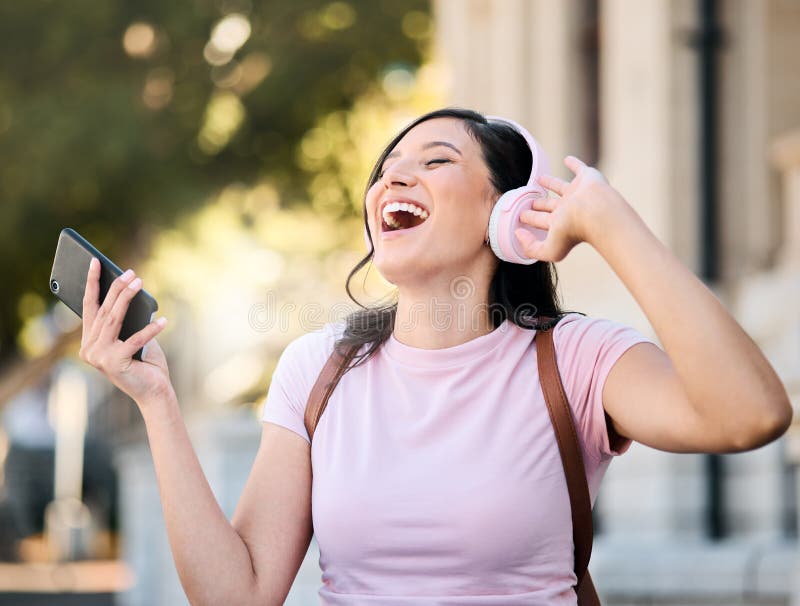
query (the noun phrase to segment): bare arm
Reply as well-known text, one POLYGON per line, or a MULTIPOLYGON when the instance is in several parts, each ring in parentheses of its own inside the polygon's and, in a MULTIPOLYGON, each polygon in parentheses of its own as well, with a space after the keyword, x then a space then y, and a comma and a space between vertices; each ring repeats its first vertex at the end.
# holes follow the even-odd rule
POLYGON ((182 585, 191 604, 256 604, 256 596, 264 592, 258 585, 251 558, 246 545, 225 516, 214 497, 191 443, 176 400, 172 395, 159 400, 144 403, 143 410, 149 443, 156 472, 164 517, 172 553, 182 585))
POLYGON ((603 396, 606 409, 619 433, 661 449, 718 452, 740 451, 759 447, 783 434, 791 421, 792 411, 788 396, 779 378, 759 348, 707 287, 660 242, 622 197, 609 200, 607 212, 600 212, 590 242, 606 260, 643 309, 665 350, 649 345, 632 348, 609 373, 603 396))
POLYGON ((191 603, 198 605, 239 604, 282 605, 307 551, 312 536, 310 447, 306 441, 289 430, 272 424, 264 424, 261 444, 252 470, 231 524, 225 516, 212 493, 191 444, 176 402, 172 399, 148 405, 146 417, 147 432, 155 465, 165 520, 171 548, 181 582, 191 603))
POLYGON ((312 477, 310 443, 290 430, 271 423, 263 423, 261 444, 252 471, 231 523, 249 549, 257 584, 262 590, 263 599, 260 604, 283 604, 305 556, 313 534, 311 509, 312 477))
POLYGON ((539 183, 562 197, 535 200, 533 210, 522 213, 521 220, 548 231, 545 241, 535 242, 522 233, 518 236, 530 257, 558 262, 579 242, 588 242, 603 256, 646 314, 666 351, 647 343, 634 346, 621 357, 610 372, 604 388, 603 403, 617 433, 665 451, 730 452, 756 448, 782 435, 791 423, 792 409, 784 386, 758 347, 703 283, 678 261, 670 251, 655 237, 635 211, 597 170, 570 155, 564 162, 577 176, 569 183, 551 176, 539 177, 539 183))
POLYGON ((99 264, 94 260, 89 269, 84 300, 81 357, 102 372, 120 389, 134 399, 143 415, 156 472, 170 545, 183 588, 192 605, 241 605, 278 606, 283 603, 309 544, 311 533, 310 495, 311 487, 310 447, 307 441, 286 429, 266 423, 256 461, 241 499, 233 524, 226 519, 209 486, 190 441, 169 377, 166 359, 154 337, 163 327, 163 323, 153 322, 124 342, 117 336, 130 301, 143 284, 130 273, 114 281, 102 305, 98 305, 99 264), (148 342, 141 361, 133 360, 132 355, 148 342))

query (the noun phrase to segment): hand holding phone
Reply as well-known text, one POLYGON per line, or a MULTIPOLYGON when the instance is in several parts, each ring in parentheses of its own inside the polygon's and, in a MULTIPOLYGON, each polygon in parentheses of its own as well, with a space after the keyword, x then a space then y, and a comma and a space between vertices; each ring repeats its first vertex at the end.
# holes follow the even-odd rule
MULTIPOLYGON (((79 316, 83 318, 83 307, 90 259, 94 257, 100 261, 101 267, 99 278, 98 300, 102 304, 114 279, 123 274, 122 270, 73 229, 65 228, 60 232, 50 279, 50 289, 56 296, 79 316)), ((131 301, 120 328, 119 337, 123 341, 150 323, 159 306, 156 301, 146 290, 141 290, 131 301)), ((141 350, 134 354, 134 359, 141 360, 141 350)))
POLYGON ((118 387, 139 403, 151 396, 172 391, 165 357, 154 338, 165 327, 165 318, 151 321, 157 306, 154 298, 142 290, 142 282, 131 269, 125 273, 72 229, 64 229, 60 236, 50 280, 51 290, 84 320, 80 355, 82 359, 100 370, 118 387), (147 353, 142 360, 143 346, 149 343, 147 353))

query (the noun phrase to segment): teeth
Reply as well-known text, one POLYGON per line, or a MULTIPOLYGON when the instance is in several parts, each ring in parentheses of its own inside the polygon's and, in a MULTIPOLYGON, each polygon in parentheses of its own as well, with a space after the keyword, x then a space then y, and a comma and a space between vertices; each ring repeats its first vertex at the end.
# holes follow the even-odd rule
POLYGON ((402 211, 410 212, 423 218, 427 218, 429 214, 427 211, 414 204, 402 202, 390 202, 384 206, 382 213, 385 219, 391 212, 402 211))
POLYGON ((411 213, 423 219, 424 220, 428 218, 429 214, 427 211, 413 203, 399 202, 390 202, 383 207, 382 212, 383 219, 391 228, 402 228, 402 225, 393 217, 392 213, 399 211, 403 211, 411 213))

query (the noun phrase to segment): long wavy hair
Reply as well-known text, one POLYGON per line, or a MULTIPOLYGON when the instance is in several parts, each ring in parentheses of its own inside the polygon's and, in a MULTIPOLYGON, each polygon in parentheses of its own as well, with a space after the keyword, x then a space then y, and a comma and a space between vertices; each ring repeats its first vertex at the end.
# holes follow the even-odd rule
MULTIPOLYGON (((349 297, 361 308, 347 315, 343 333, 334 345, 347 362, 344 372, 367 361, 389 337, 394 329, 397 306, 396 290, 388 296, 388 301, 373 307, 363 306, 352 294, 349 284, 359 270, 371 260, 374 253, 374 246, 369 229, 366 208, 366 194, 378 179, 379 171, 386 157, 409 131, 420 123, 437 118, 454 118, 462 121, 468 134, 480 145, 483 158, 488 168, 491 182, 499 198, 502 193, 526 185, 530 176, 532 161, 531 150, 522 135, 505 123, 488 121, 484 115, 468 109, 449 107, 427 113, 417 118, 396 135, 383 151, 372 169, 365 191, 363 212, 364 222, 370 241, 370 250, 349 273, 345 286, 349 297), (357 354, 363 345, 368 345, 365 351, 357 354)), ((518 326, 528 329, 538 328, 540 317, 559 317, 565 313, 561 308, 557 292, 557 271, 552 263, 539 261, 530 265, 515 264, 500 260, 489 287, 489 319, 495 329, 507 318, 518 326)))

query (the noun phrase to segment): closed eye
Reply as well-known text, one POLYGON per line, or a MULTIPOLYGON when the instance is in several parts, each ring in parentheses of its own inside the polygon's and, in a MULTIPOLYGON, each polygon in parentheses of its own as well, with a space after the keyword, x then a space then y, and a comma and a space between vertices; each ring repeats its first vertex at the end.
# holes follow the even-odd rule
POLYGON ((427 162, 426 161, 426 166, 436 163, 446 163, 451 162, 451 160, 444 158, 440 158, 438 159, 434 159, 427 162))
MULTIPOLYGON (((452 160, 445 158, 436 158, 438 159, 433 159, 425 163, 425 166, 428 166, 434 164, 450 163, 452 160)), ((382 179, 385 171, 385 169, 377 173, 376 179, 382 179)))

